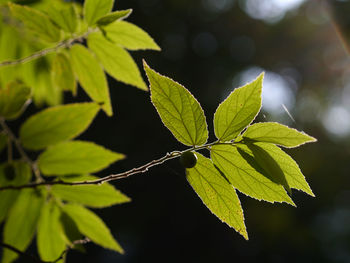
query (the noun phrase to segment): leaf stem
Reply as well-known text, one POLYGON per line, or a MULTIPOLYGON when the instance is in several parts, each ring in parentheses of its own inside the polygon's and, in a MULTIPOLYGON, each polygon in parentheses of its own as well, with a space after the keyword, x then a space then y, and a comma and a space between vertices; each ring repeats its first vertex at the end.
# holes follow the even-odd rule
POLYGON ((129 177, 129 176, 133 175, 147 172, 151 167, 156 166, 162 164, 167 161, 181 156, 185 152, 206 149, 210 150, 210 147, 214 145, 227 144, 231 145, 235 142, 224 142, 214 141, 216 142, 206 144, 201 146, 194 146, 185 150, 181 151, 175 151, 168 153, 162 157, 158 159, 153 160, 141 166, 129 170, 121 173, 113 174, 93 180, 84 181, 68 182, 62 180, 52 181, 41 181, 33 182, 28 184, 17 186, 10 185, 8 186, 0 187, 0 191, 7 190, 18 190, 26 188, 34 188, 42 186, 57 185, 72 185, 70 186, 79 185, 98 185, 102 184, 106 182, 113 181, 129 177))

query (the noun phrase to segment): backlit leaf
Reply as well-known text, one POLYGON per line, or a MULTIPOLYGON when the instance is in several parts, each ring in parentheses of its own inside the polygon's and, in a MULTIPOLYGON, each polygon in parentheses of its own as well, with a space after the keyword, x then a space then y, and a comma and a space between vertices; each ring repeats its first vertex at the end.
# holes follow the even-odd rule
POLYGON ((94 103, 77 103, 75 104, 70 104, 48 108, 32 116, 24 122, 20 129, 20 138, 24 147, 35 150, 42 149, 50 145, 63 141, 71 139, 77 136, 81 133, 88 127, 99 110, 99 106, 94 103))
POLYGON ((113 6, 114 0, 85 0, 84 5, 84 17, 86 21, 90 26, 94 24, 100 18, 105 15, 112 10, 113 6))
POLYGON ((71 91, 75 96, 76 94, 77 84, 74 75, 71 64, 67 56, 63 53, 57 53, 52 63, 51 77, 53 85, 58 89, 63 90, 71 91))
POLYGON ((132 13, 132 9, 129 9, 125 10, 119 10, 108 14, 104 16, 99 19, 98 18, 97 24, 100 26, 105 26, 117 20, 121 20, 126 18, 132 13))
POLYGON ((78 23, 78 16, 74 6, 73 5, 69 5, 68 7, 59 8, 57 7, 53 7, 48 10, 50 17, 56 25, 57 25, 62 29, 67 32, 73 33, 76 31, 78 23))
POLYGON ((201 145, 205 144, 208 138, 208 133, 206 121, 204 113, 199 103, 187 89, 178 83, 167 77, 161 75, 154 71, 144 62, 144 67, 150 83, 151 95, 151 99, 161 118, 164 124, 180 142, 186 145, 201 145))
POLYGON ((215 113, 214 118, 214 128, 216 137, 221 141, 229 141, 235 139, 240 132, 248 125, 252 122, 258 113, 261 107, 261 103, 262 83, 264 74, 263 73, 258 76, 256 80, 242 87, 236 89, 220 104, 215 113))
POLYGON ((186 170, 187 179, 190 184, 206 206, 208 207, 211 212, 217 216, 220 220, 236 230, 239 233, 247 240, 248 236, 244 222, 244 217, 242 208, 239 200, 234 188, 226 180, 214 166, 211 160, 197 153, 198 161, 195 167, 186 170))
POLYGON ((79 174, 96 172, 105 168, 114 162, 126 158, 123 154, 113 152, 103 147, 90 142, 78 141, 70 141, 57 144, 49 148, 38 157, 38 165, 41 171, 46 175, 62 175, 79 174))

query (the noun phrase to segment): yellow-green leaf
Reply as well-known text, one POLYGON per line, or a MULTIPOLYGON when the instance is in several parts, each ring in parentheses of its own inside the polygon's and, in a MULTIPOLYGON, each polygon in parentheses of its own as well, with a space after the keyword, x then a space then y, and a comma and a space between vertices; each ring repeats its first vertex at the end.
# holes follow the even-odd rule
POLYGON ((40 212, 40 217, 38 222, 37 235, 37 241, 38 251, 40 258, 44 261, 54 261, 58 259, 66 247, 64 238, 64 234, 60 220, 61 212, 59 208, 54 201, 50 201, 45 203, 40 212))
POLYGON ((113 7, 114 1, 115 0, 85 0, 84 7, 84 17, 89 26, 94 25, 97 20, 111 11, 113 7))
MULTIPOLYGON (((105 183, 100 185, 77 185, 73 186, 67 185, 54 185, 52 188, 52 193, 59 198, 66 201, 75 202, 87 206, 94 208, 101 208, 124 203, 129 202, 131 198, 129 198, 118 190, 114 188, 114 186, 108 183, 105 183)), ((87 175, 83 175, 79 176, 63 177, 60 179, 67 182, 84 181, 89 181, 93 180, 98 179, 98 177, 87 175)))
POLYGON ((76 224, 80 232, 86 236, 90 239, 95 243, 102 246, 102 247, 110 249, 118 252, 122 254, 124 253, 123 249, 117 242, 114 238, 110 231, 103 221, 95 214, 91 211, 77 204, 66 204, 63 208, 64 212, 66 212, 73 220, 76 224))
POLYGON ((55 57, 52 62, 52 66, 51 75, 52 82, 56 89, 70 91, 75 95, 76 95, 77 84, 74 75, 72 67, 68 57, 63 53, 57 53, 55 57))
POLYGON ((250 141, 266 142, 275 144, 289 148, 297 147, 308 142, 314 142, 317 140, 303 132, 300 132, 295 129, 290 128, 281 124, 273 122, 265 122, 263 123, 256 123, 248 127, 242 136, 243 136, 243 139, 250 141))
POLYGON ((105 74, 99 63, 90 51, 82 45, 78 44, 74 44, 70 50, 71 60, 72 66, 75 73, 82 87, 92 100, 102 105, 102 109, 105 111, 108 116, 113 115, 112 110, 109 93, 108 86, 105 74))
POLYGON ((214 163, 223 173, 232 185, 238 190, 246 195, 259 200, 264 200, 270 202, 285 202, 294 205, 293 202, 286 192, 283 186, 273 181, 265 171, 257 164, 248 148, 243 145, 245 152, 232 145, 216 145, 211 147, 211 157, 214 163))
POLYGON ((70 141, 57 144, 50 147, 39 156, 38 161, 38 165, 41 171, 46 175, 65 175, 89 173, 97 172, 105 168, 114 162, 126 158, 123 154, 113 152, 103 147, 90 142, 78 141, 70 141))
POLYGON ((151 99, 161 118, 165 126, 170 130, 177 140, 186 145, 201 145, 205 144, 208 138, 208 133, 206 121, 204 113, 199 103, 187 89, 178 83, 167 77, 161 75, 153 70, 144 62, 144 67, 150 83, 151 99))
POLYGON ((29 149, 38 150, 57 143, 63 141, 71 139, 77 136, 81 133, 88 127, 99 110, 99 106, 94 103, 77 103, 75 104, 70 104, 48 108, 32 116, 24 122, 20 129, 20 139, 24 147, 29 149))
POLYGON ((236 230, 239 233, 247 240, 248 236, 244 222, 244 217, 242 208, 238 197, 233 186, 229 184, 226 180, 214 166, 211 160, 197 153, 198 160, 197 164, 192 168, 186 170, 187 179, 190 184, 206 206, 208 207, 211 212, 217 216, 220 220, 236 230))
POLYGON ((229 141, 235 139, 243 129, 253 121, 258 113, 261 107, 261 103, 262 83, 264 74, 262 73, 252 82, 242 87, 236 89, 220 104, 215 113, 214 118, 214 129, 216 137, 221 141, 229 141))
POLYGON ((117 20, 121 20, 126 18, 132 13, 132 9, 129 9, 125 10, 119 10, 108 14, 104 16, 99 19, 98 18, 97 25, 100 26, 105 26, 117 20))
POLYGON ((147 91, 147 87, 143 80, 139 70, 136 64, 128 52, 120 46, 113 43, 105 39, 101 33, 95 33, 89 35, 88 40, 88 45, 90 49, 94 52, 104 68, 106 72, 117 80, 134 86, 147 91))
POLYGON ((52 19, 54 23, 60 27, 62 29, 67 32, 73 33, 76 32, 77 27, 78 23, 78 16, 74 5, 71 4, 67 7, 53 7, 48 10, 50 18, 52 19))
POLYGON ((104 32, 106 32, 107 38, 111 39, 113 42, 126 48, 130 50, 143 50, 147 49, 156 50, 160 51, 160 47, 156 43, 144 30, 133 24, 125 21, 118 20, 104 27, 104 32))

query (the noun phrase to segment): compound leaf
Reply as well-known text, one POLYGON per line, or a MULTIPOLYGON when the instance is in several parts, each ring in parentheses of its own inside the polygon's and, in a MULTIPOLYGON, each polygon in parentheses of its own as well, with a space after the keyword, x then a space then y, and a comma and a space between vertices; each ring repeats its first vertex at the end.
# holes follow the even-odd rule
POLYGON ((70 48, 71 61, 73 69, 82 87, 92 100, 102 105, 102 108, 106 113, 109 116, 113 115, 112 110, 108 86, 105 74, 103 70, 98 62, 91 52, 81 44, 75 44, 70 48))
POLYGON ((214 118, 214 129, 216 137, 221 141, 228 141, 232 140, 248 125, 252 122, 258 113, 261 107, 261 103, 262 83, 264 74, 262 73, 252 82, 242 87, 236 89, 220 104, 215 113, 214 118))
POLYGON ((71 104, 53 107, 46 109, 32 116, 24 122, 20 129, 20 138, 23 146, 29 149, 38 150, 59 142, 71 139, 77 136, 81 133, 88 127, 99 110, 99 106, 94 103, 77 103, 75 104, 71 104))
MULTIPOLYGON (((24 252, 31 242, 34 236, 37 224, 37 223, 44 200, 44 196, 40 193, 38 189, 22 189, 16 201, 16 202, 11 209, 9 215, 7 219, 4 227, 4 231, 3 242, 10 245, 24 252)), ((4 249, 2 259, 2 263, 9 263, 15 260, 18 256, 18 254, 8 249, 4 249)))
MULTIPOLYGON (((123 194, 118 190, 114 188, 110 183, 104 183, 100 185, 77 185, 73 186, 67 185, 56 185, 52 186, 52 191, 54 195, 66 201, 75 202, 87 206, 95 208, 101 208, 124 203, 129 202, 130 198, 123 194)), ((88 175, 81 175, 83 176, 62 177, 61 179, 66 182, 83 181, 89 181, 94 180, 99 178, 94 176, 88 175)))
POLYGON ((40 257, 43 261, 54 261, 59 258, 62 253, 66 248, 66 244, 64 238, 64 234, 60 220, 61 213, 60 208, 52 201, 48 201, 50 202, 45 203, 41 210, 40 217, 38 221, 37 236, 37 242, 38 250, 40 257))
POLYGON ((78 141, 69 141, 57 144, 49 148, 39 156, 38 163, 40 170, 46 175, 64 175, 88 173, 96 172, 105 168, 114 162, 126 158, 123 154, 113 152, 103 147, 90 142, 78 141))
POLYGON ((197 164, 192 168, 186 170, 187 179, 191 186, 211 212, 217 216, 220 220, 236 230, 239 233, 247 240, 248 236, 244 222, 244 216, 240 201, 233 187, 226 180, 214 166, 211 160, 197 153, 198 160, 197 164))
POLYGON ((208 138, 208 133, 206 121, 204 113, 199 103, 187 89, 178 83, 167 77, 161 75, 153 70, 144 62, 144 67, 150 83, 151 99, 165 126, 170 130, 177 140, 186 145, 201 145, 205 144, 208 138))
POLYGON ((275 122, 266 122, 264 123, 256 123, 248 127, 242 136, 244 140, 253 141, 266 142, 271 143, 290 148, 299 146, 308 142, 315 142, 316 139, 304 133, 275 122))
POLYGON ((128 52, 120 46, 113 43, 104 38, 101 33, 97 33, 93 34, 90 34, 88 38, 88 45, 90 49, 94 52, 108 74, 109 74, 117 80, 134 86, 147 91, 147 87, 142 78, 139 70, 136 64, 128 52))
POLYGON ((118 20, 104 27, 103 29, 109 39, 115 43, 124 47, 129 50, 143 50, 148 49, 160 51, 160 48, 150 36, 143 30, 137 26, 131 23, 124 21, 118 20))
POLYGON ((102 247, 117 251, 122 254, 125 253, 121 247, 113 237, 110 231, 103 221, 95 214, 91 211, 87 209, 82 206, 75 204, 66 204, 63 208, 64 212, 66 212, 73 220, 76 224, 80 232, 97 244, 101 245, 102 247))
POLYGON ((295 205, 284 189, 283 186, 273 181, 255 161, 248 147, 245 148, 245 152, 232 145, 215 145, 211 147, 211 157, 214 163, 223 173, 232 185, 238 190, 246 195, 259 200, 264 200, 270 202, 284 202, 295 205))
POLYGON ((89 26, 94 25, 97 20, 111 11, 113 7, 114 1, 115 0, 85 0, 83 12, 84 12, 84 17, 89 26))

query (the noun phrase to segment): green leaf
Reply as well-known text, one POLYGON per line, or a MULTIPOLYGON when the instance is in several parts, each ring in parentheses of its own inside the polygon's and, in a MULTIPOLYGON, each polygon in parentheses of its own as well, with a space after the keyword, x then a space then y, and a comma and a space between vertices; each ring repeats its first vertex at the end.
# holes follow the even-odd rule
POLYGON ((102 247, 117 251, 122 254, 125 253, 121 247, 113 237, 109 229, 99 217, 91 211, 87 209, 82 206, 75 204, 66 204, 62 209, 73 219, 77 226, 80 232, 97 244, 101 245, 102 247))
POLYGON ((107 37, 108 38, 115 43, 124 47, 130 50, 144 50, 148 49, 160 51, 161 49, 155 42, 146 32, 137 26, 131 23, 123 21, 118 20, 110 24, 103 28, 106 33, 107 37))
POLYGON ((68 57, 63 53, 57 53, 55 57, 52 62, 52 66, 51 75, 52 82, 56 89, 63 90, 71 91, 74 95, 76 95, 77 85, 71 64, 68 57))
POLYGON ((67 142, 63 142, 50 147, 38 157, 38 165, 41 171, 46 175, 64 175, 88 173, 96 172, 105 168, 114 162, 126 158, 123 154, 113 152, 103 147, 90 142, 78 141, 71 141, 67 142))
POLYGON ((18 117, 22 112, 25 106, 29 101, 31 92, 30 88, 26 87, 24 84, 17 82, 10 82, 4 89, 0 89, 0 115, 6 119, 14 119, 18 117))
MULTIPOLYGON (((52 193, 63 200, 67 201, 74 202, 87 206, 95 208, 101 208, 124 203, 129 202, 131 198, 129 198, 116 189, 109 183, 105 183, 100 185, 78 185, 74 186, 64 185, 54 185, 52 188, 52 193)), ((65 182, 85 181, 89 181, 94 180, 99 178, 97 177, 88 175, 79 176, 65 177, 61 178, 65 182)))
POLYGON ((258 146, 258 152, 262 152, 266 155, 267 153, 270 157, 278 165, 279 169, 283 171, 284 177, 289 187, 295 189, 300 190, 306 193, 311 196, 315 196, 312 191, 301 171, 297 163, 287 154, 281 149, 277 146, 269 143, 257 142, 254 145, 256 149, 258 146))
POLYGON ((273 181, 269 176, 256 162, 253 157, 254 157, 249 148, 243 145, 245 152, 232 145, 215 145, 211 147, 211 157, 214 163, 223 173, 232 185, 238 190, 246 195, 259 200, 264 200, 270 202, 284 202, 295 205, 284 189, 283 186, 273 181))
POLYGON ((295 129, 290 128, 281 124, 272 122, 267 122, 265 123, 256 123, 248 127, 244 134, 242 135, 244 140, 253 141, 266 142, 275 144, 286 147, 291 148, 299 146, 308 142, 314 142, 318 140, 302 132, 300 132, 295 129))
POLYGON ((90 34, 88 38, 88 45, 90 49, 94 52, 108 74, 109 74, 117 80, 134 86, 147 91, 147 87, 142 78, 139 70, 136 64, 128 52, 121 47, 105 39, 101 33, 96 33, 94 34, 90 34))
MULTIPOLYGON (((0 187, 9 186, 11 185, 16 186, 23 185, 29 182, 31 178, 31 170, 28 164, 24 162, 17 161, 13 161, 11 164, 7 163, 0 165, 0 187), (11 165, 14 168, 15 174, 14 178, 11 180, 6 178, 5 170, 7 165, 11 165)), ((4 220, 10 210, 10 209, 15 202, 20 192, 17 190, 7 190, 5 191, 0 191, 0 224, 4 220)))
POLYGON ((221 141, 228 141, 232 140, 248 125, 254 120, 259 111, 261 107, 261 103, 262 83, 264 74, 262 73, 252 82, 242 87, 236 89, 220 104, 215 113, 214 118, 214 128, 216 137, 221 141))
POLYGON ((100 26, 105 26, 117 20, 121 20, 126 18, 132 13, 132 9, 128 9, 126 10, 119 10, 108 14, 102 17, 97 20, 97 25, 100 26))
MULTIPOLYGON (((20 194, 12 208, 10 212, 4 227, 4 231, 3 242, 13 246, 21 251, 25 251, 31 242, 34 236, 36 228, 42 205, 43 205, 44 199, 43 195, 36 189, 22 189, 20 194)), ((18 254, 8 249, 4 249, 2 259, 2 263, 10 263, 18 257, 18 254)))
POLYGON ((56 7, 53 7, 48 10, 50 17, 54 23, 62 29, 67 32, 73 33, 76 32, 77 27, 78 23, 78 16, 75 8, 74 5, 70 5, 67 7, 60 8, 56 7))
POLYGON ((211 160, 197 153, 198 161, 194 168, 186 169, 186 173, 187 179, 190 184, 206 206, 210 209, 210 211, 214 214, 223 222, 224 222, 241 234, 244 238, 248 240, 248 236, 244 222, 244 217, 242 208, 239 200, 234 188, 226 180, 214 166, 211 160))
POLYGON ((37 242, 38 250, 41 260, 46 261, 54 261, 59 258, 62 253, 66 247, 63 230, 60 221, 61 212, 58 206, 52 201, 45 203, 41 210, 40 217, 38 222, 37 235, 37 242))
POLYGON ((188 90, 178 83, 169 78, 159 74, 153 70, 144 62, 144 67, 150 83, 151 95, 151 99, 161 118, 164 124, 180 142, 186 145, 201 145, 205 144, 208 138, 208 133, 206 121, 204 113, 199 103, 188 90))
POLYGON ((111 105, 109 92, 106 77, 99 63, 90 51, 82 45, 78 44, 74 44, 70 50, 71 60, 72 66, 74 71, 77 76, 82 87, 90 97, 91 99, 100 104, 102 104, 102 108, 106 113, 109 117, 113 114, 111 105))
MULTIPOLYGON (((65 235, 65 239, 68 244, 73 245, 73 242, 77 240, 82 240, 83 238, 83 236, 79 231, 76 224, 72 219, 72 218, 62 211, 61 210, 60 222, 65 235)), ((85 252, 84 248, 82 244, 77 244, 79 245, 74 245, 74 248, 80 250, 81 252, 85 252)))
POLYGON ((89 26, 94 25, 97 20, 111 11, 113 7, 114 1, 115 0, 85 0, 84 7, 84 17, 89 26))
POLYGON ((46 109, 32 116, 24 122, 20 129, 20 139, 24 147, 29 149, 38 150, 57 143, 63 141, 71 139, 77 136, 81 133, 88 127, 99 110, 99 106, 94 103, 78 103, 74 104, 53 107, 46 109))
POLYGON ((6 148, 8 140, 8 136, 3 132, 0 132, 0 153, 6 148))
POLYGON ((43 13, 35 9, 31 8, 27 6, 18 5, 13 3, 9 3, 8 5, 13 16, 22 22, 28 29, 32 31, 36 34, 42 39, 48 42, 55 42, 59 41, 61 36, 59 28, 54 25, 51 21, 49 17, 43 13))

